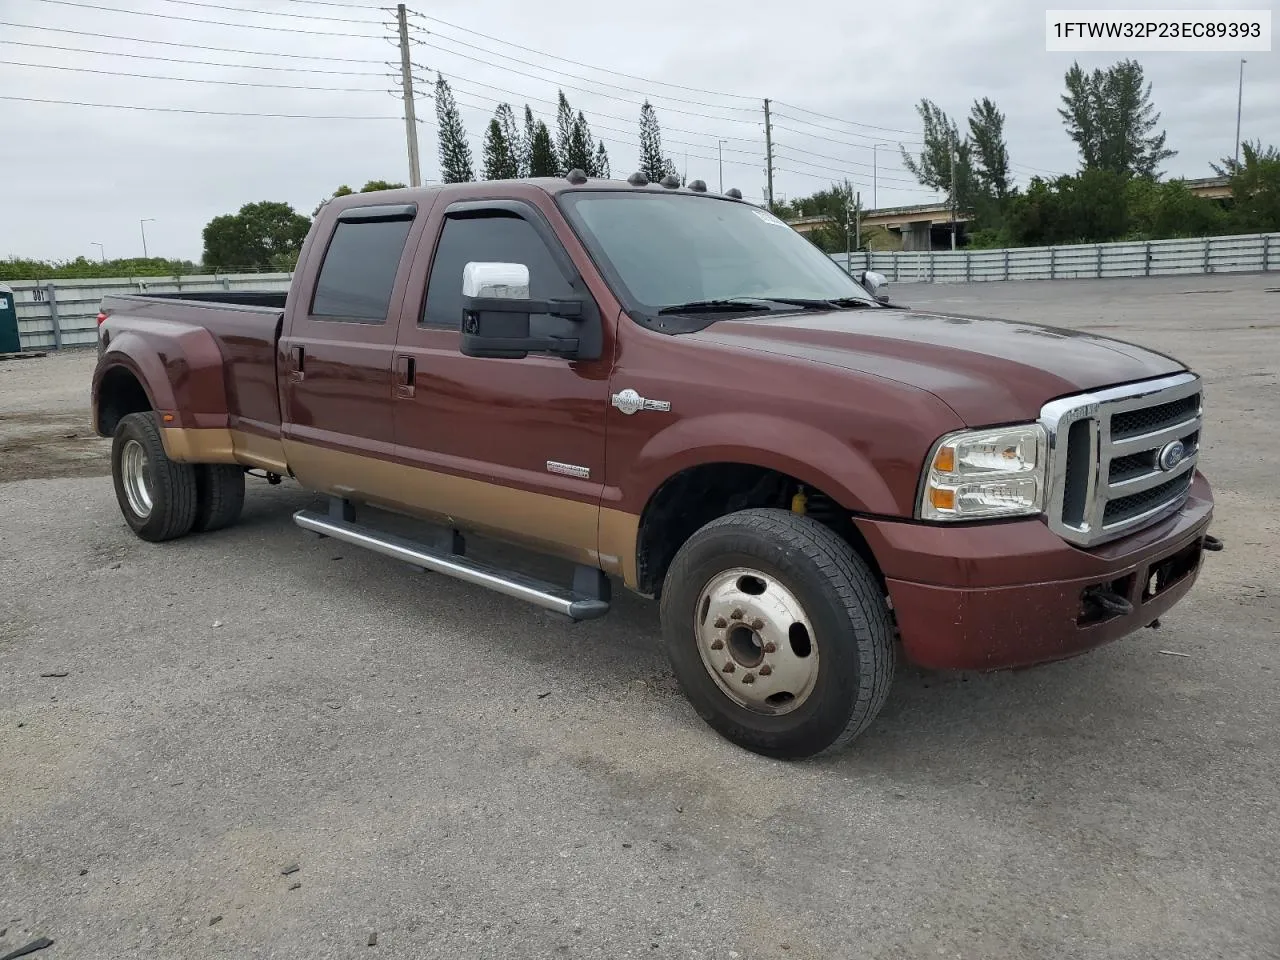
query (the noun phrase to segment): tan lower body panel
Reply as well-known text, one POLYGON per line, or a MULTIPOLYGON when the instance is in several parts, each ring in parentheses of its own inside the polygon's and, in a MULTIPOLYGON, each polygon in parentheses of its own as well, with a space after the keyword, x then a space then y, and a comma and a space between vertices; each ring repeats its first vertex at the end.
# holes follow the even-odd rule
POLYGON ((196 463, 237 463, 285 475, 292 471, 304 486, 339 496, 350 496, 414 515, 437 519, 460 528, 520 542, 561 557, 600 568, 635 589, 638 582, 636 552, 639 516, 574 500, 526 491, 508 486, 431 471, 370 456, 352 454, 293 440, 282 440, 228 428, 166 428, 161 432, 167 455, 174 461, 196 463))
POLYGON ((608 573, 622 578, 625 585, 631 589, 638 589, 637 546, 640 516, 603 507, 600 511, 598 543, 600 567, 608 573))
POLYGON ((282 442, 288 464, 302 485, 337 496, 345 496, 521 544, 623 577, 628 588, 636 585, 635 543, 639 517, 612 510, 601 510, 597 505, 425 469, 374 457, 349 453, 288 439, 282 442))
POLYGON ((281 440, 243 431, 225 428, 181 428, 167 427, 162 430, 162 439, 167 456, 174 461, 193 463, 237 463, 282 474, 287 473, 281 440))

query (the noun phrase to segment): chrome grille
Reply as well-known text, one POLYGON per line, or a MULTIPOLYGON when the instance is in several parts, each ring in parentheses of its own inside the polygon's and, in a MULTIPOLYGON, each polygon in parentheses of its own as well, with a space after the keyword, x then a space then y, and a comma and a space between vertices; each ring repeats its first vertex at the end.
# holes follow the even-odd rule
POLYGON ((1201 425, 1202 392, 1200 379, 1193 374, 1182 374, 1055 400, 1043 408, 1040 420, 1049 437, 1049 466, 1046 510, 1049 527, 1065 539, 1086 546, 1110 540, 1145 526, 1175 511, 1187 497, 1198 456, 1201 425), (1181 458, 1167 470, 1160 462, 1162 453, 1177 441, 1185 449, 1181 458))

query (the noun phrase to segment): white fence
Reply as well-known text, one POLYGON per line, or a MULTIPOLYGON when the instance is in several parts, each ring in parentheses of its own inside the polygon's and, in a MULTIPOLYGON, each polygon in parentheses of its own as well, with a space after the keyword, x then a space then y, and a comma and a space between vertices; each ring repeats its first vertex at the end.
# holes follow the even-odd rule
MULTIPOLYGON (((1257 235, 1046 247, 981 250, 855 253, 851 258, 851 269, 872 269, 897 282, 954 282, 1000 280, 1042 280, 1280 271, 1280 233, 1257 235)), ((293 275, 284 273, 125 279, 98 279, 16 282, 9 284, 14 292, 20 339, 24 351, 96 344, 96 317, 102 297, 112 294, 234 291, 287 292, 293 275)), ((832 258, 844 266, 845 254, 833 254, 832 258)))
MULTIPOLYGON (((1023 248, 941 251, 855 252, 850 259, 852 270, 870 269, 885 275, 892 282, 956 282, 1002 280, 1044 280, 1159 276, 1280 270, 1280 234, 1273 234, 1023 248)), ((845 253, 830 255, 838 264, 845 265, 845 253)))
POLYGON ((95 344, 97 339, 96 318, 102 298, 112 294, 234 291, 277 292, 288 290, 292 275, 288 273, 259 274, 207 275, 129 279, 79 279, 9 282, 14 294, 20 340, 24 350, 57 349, 95 344))

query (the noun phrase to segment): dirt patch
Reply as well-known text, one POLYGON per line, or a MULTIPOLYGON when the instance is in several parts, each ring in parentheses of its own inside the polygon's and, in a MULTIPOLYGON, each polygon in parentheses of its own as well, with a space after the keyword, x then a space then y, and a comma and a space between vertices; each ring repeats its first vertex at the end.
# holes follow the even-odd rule
POLYGON ((96 436, 88 425, 86 411, 78 413, 25 413, 0 415, 0 482, 61 477, 103 476, 110 473, 110 441, 96 436))

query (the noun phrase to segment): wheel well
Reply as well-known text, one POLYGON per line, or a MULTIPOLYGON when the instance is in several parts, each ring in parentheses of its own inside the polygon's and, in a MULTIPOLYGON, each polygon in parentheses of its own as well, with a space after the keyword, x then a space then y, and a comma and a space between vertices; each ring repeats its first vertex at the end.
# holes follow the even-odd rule
POLYGON ((851 513, 822 491, 779 471, 742 463, 715 463, 689 468, 668 478, 651 496, 642 514, 637 544, 638 584, 641 593, 658 596, 668 568, 681 546, 700 528, 711 521, 727 514, 754 507, 792 508, 795 494, 804 492, 806 514, 839 534, 866 561, 877 578, 883 583, 883 577, 869 547, 853 522, 851 513))
POLYGON ((97 419, 99 432, 104 436, 113 436, 120 420, 131 413, 148 411, 153 408, 144 388, 131 371, 124 367, 114 367, 105 373, 99 387, 97 419))

